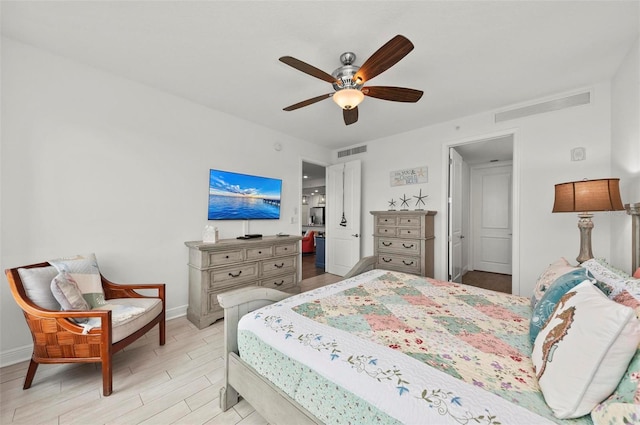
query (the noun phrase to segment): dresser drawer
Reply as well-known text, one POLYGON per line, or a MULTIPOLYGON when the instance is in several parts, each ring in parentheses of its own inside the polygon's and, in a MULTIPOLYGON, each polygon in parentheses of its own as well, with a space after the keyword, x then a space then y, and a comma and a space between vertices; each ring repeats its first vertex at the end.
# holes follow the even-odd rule
POLYGON ((388 216, 382 215, 376 217, 376 225, 379 226, 393 226, 397 225, 397 217, 393 216, 388 216))
POLYGON ((214 269, 209 272, 210 277, 209 288, 215 288, 232 285, 239 281, 245 281, 252 278, 257 279, 259 270, 257 261, 252 263, 244 263, 233 266, 225 267, 214 269))
POLYGON ((284 257, 280 258, 275 258, 271 260, 265 260, 261 262, 262 272, 264 276, 277 274, 284 273, 289 273, 295 270, 295 266, 297 258, 295 257, 284 257))
POLYGON ((278 256, 282 255, 293 254, 298 252, 298 244, 294 243, 295 244, 287 244, 279 245, 275 246, 275 255, 278 256))
POLYGON ((269 279, 265 279, 261 281, 260 286, 268 288, 280 290, 288 288, 294 285, 296 281, 295 274, 291 274, 283 276, 279 276, 269 279))
POLYGON ((398 217, 398 224, 399 226, 408 227, 412 227, 419 228, 421 223, 421 221, 419 217, 398 217))
POLYGON ((421 236, 420 228, 398 228, 397 236, 399 237, 414 238, 420 238, 421 236))
POLYGON ((377 247, 380 252, 398 252, 413 256, 419 256, 421 251, 421 247, 420 242, 416 241, 399 239, 379 238, 377 247))
POLYGON ((397 229, 394 227, 388 227, 378 226, 380 227, 376 227, 375 232, 376 230, 376 235, 374 236, 396 236, 397 234, 397 229))
POLYGON ((273 255, 272 247, 270 245, 269 247, 255 248, 251 248, 246 250, 247 258, 247 260, 253 260, 267 258, 272 257, 273 255))
POLYGON ((209 265, 221 265, 239 262, 244 260, 243 252, 242 248, 237 250, 234 250, 218 252, 213 252, 209 254, 209 265))
POLYGON ((400 254, 388 253, 380 253, 378 256, 378 263, 380 268, 401 271, 414 274, 420 274, 421 270, 420 262, 419 258, 399 255, 400 254))

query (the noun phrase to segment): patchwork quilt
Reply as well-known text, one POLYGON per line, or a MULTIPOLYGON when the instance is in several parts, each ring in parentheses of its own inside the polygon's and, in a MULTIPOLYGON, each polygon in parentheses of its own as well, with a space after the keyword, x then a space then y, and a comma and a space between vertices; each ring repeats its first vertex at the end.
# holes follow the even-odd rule
POLYGON ((246 315, 240 322, 238 338, 241 358, 325 423, 497 424, 592 423, 589 417, 562 421, 555 418, 541 395, 530 358, 531 348, 529 337, 530 299, 392 271, 374 270, 350 279, 289 298, 246 315))

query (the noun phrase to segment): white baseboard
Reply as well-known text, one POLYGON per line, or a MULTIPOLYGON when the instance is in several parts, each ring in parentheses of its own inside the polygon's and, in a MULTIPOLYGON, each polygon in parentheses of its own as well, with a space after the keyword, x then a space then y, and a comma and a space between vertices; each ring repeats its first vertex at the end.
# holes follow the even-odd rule
POLYGON ((21 362, 25 361, 30 360, 32 354, 33 348, 33 344, 29 344, 24 346, 9 350, 4 351, 0 353, 0 367, 9 366, 21 362))
MULTIPOLYGON (((33 347, 32 343, 24 346, 0 352, 0 367, 3 367, 30 360, 32 355, 33 347)), ((166 321, 185 316, 188 305, 181 306, 166 310, 166 321)))

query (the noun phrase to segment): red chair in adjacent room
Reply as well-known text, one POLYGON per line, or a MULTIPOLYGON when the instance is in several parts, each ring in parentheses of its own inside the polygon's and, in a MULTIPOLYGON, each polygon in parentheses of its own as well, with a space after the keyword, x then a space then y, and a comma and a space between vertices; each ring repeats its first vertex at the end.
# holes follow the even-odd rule
POLYGON ((314 238, 315 232, 313 231, 308 231, 305 235, 302 240, 302 253, 305 254, 311 254, 315 252, 315 242, 314 238))

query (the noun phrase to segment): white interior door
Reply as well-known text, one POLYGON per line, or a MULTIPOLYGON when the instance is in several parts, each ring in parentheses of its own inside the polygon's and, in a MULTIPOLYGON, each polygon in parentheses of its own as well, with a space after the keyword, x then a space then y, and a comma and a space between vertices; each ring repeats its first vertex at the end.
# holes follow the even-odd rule
POLYGON ((459 153, 453 148, 450 148, 449 175, 449 242, 449 280, 455 282, 461 283, 462 281, 462 214, 462 168, 463 160, 459 153))
POLYGON ((512 187, 512 165, 483 168, 472 168, 471 173, 473 220, 473 264, 475 270, 507 274, 512 274, 512 205, 511 201, 512 187))
POLYGON ((326 181, 327 185, 326 211, 326 251, 325 256, 327 273, 343 276, 360 260, 360 242, 361 230, 360 226, 361 184, 361 164, 360 159, 327 167, 326 181))

